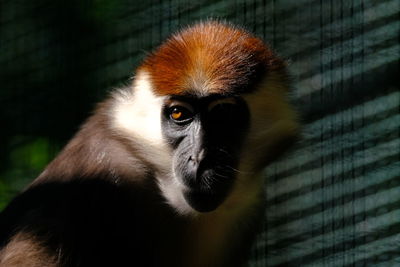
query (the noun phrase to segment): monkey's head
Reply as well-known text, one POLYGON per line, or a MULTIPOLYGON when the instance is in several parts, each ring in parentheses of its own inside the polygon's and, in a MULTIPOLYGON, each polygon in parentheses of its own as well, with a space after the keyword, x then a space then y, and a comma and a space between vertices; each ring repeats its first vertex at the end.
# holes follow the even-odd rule
POLYGON ((193 211, 205 212, 214 210, 219 207, 239 183, 245 184, 247 179, 258 179, 254 176, 277 152, 275 148, 287 139, 296 135, 297 124, 295 114, 287 102, 288 79, 284 62, 280 59, 258 38, 243 30, 224 23, 210 21, 195 25, 175 34, 145 59, 144 63, 138 69, 132 90, 120 95, 116 111, 116 124, 140 146, 146 161, 156 169, 156 176, 163 195, 172 206, 182 213, 193 211))

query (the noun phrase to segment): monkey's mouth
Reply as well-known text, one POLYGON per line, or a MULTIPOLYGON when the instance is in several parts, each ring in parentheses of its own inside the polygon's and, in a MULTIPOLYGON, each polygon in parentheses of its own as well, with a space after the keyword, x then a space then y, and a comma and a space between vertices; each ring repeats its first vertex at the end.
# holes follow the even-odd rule
POLYGON ((202 169, 200 167, 196 174, 188 175, 191 176, 195 175, 197 177, 185 177, 185 181, 197 181, 194 183, 186 183, 187 187, 187 190, 184 194, 185 199, 190 206, 194 209, 199 212, 209 212, 214 210, 224 201, 231 190, 234 178, 234 174, 230 172, 226 171, 222 174, 220 169, 218 172, 214 169, 202 169))

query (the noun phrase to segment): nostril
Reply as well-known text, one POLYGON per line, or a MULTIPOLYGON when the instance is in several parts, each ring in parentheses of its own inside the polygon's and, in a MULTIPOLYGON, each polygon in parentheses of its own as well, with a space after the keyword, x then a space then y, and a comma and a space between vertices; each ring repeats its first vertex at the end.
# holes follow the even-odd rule
POLYGON ((196 156, 190 156, 189 158, 189 162, 192 162, 196 164, 198 163, 198 160, 196 156))
POLYGON ((198 152, 199 153, 189 156, 188 162, 191 162, 195 164, 198 164, 204 159, 205 155, 205 151, 206 150, 202 149, 198 152))

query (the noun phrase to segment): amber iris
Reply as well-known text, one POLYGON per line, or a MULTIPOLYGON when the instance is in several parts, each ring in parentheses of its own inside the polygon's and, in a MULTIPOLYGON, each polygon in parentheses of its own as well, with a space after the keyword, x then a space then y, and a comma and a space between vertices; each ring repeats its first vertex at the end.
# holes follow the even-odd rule
POLYGON ((172 111, 171 116, 174 120, 177 120, 181 118, 182 116, 182 112, 176 109, 172 111))

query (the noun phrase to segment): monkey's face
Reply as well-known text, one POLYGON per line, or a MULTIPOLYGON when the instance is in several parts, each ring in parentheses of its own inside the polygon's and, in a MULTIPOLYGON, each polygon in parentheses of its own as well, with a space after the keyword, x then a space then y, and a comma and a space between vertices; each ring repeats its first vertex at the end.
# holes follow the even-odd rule
POLYGON ((115 110, 115 124, 119 131, 126 133, 127 138, 133 141, 135 150, 141 151, 140 156, 154 173, 160 190, 168 204, 180 213, 190 214, 194 211, 206 212, 214 210, 224 203, 230 208, 235 207, 238 199, 255 196, 262 187, 256 178, 265 164, 275 157, 272 147, 276 147, 288 136, 293 135, 297 127, 296 118, 286 98, 288 86, 285 64, 260 40, 245 31, 227 24, 210 21, 193 26, 174 35, 148 56, 139 68, 135 77, 132 90, 117 97, 118 104, 115 110), (247 186, 257 192, 253 194, 242 193, 247 191, 239 189, 247 186))
POLYGON ((171 96, 165 101, 162 111, 162 131, 164 137, 172 148, 173 153, 172 166, 174 175, 183 186, 184 190, 183 195, 188 204, 194 209, 200 212, 212 211, 218 207, 228 194, 234 182, 238 166, 241 147, 249 126, 249 109, 241 97, 225 97, 218 95, 214 95, 199 98, 189 95, 187 96, 171 96))

